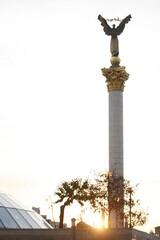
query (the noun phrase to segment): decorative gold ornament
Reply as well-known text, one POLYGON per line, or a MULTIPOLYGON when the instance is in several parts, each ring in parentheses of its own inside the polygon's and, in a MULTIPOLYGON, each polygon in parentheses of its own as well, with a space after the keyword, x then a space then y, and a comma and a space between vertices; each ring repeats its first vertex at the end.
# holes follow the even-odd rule
POLYGON ((120 20, 118 16, 117 18, 107 19, 106 20, 111 22, 114 21, 122 21, 121 18, 120 20))
POLYGON ((125 71, 125 67, 119 67, 115 68, 107 68, 109 69, 104 68, 102 69, 102 73, 106 78, 107 87, 109 92, 112 91, 124 91, 125 83, 126 79, 127 81, 129 77, 129 74, 125 71))
POLYGON ((114 64, 118 64, 119 66, 120 62, 120 58, 115 56, 112 56, 110 61, 112 65, 114 64))

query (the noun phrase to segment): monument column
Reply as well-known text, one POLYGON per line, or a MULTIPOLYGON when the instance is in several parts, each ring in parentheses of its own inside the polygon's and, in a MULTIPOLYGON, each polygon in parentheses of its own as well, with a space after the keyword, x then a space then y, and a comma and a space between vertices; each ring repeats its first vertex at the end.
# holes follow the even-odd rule
MULTIPOLYGON (((124 84, 126 80, 127 80, 129 76, 130 75, 126 73, 125 68, 125 67, 118 67, 114 68, 108 68, 110 69, 103 68, 102 70, 102 74, 106 77, 106 81, 109 94, 109 171, 116 177, 123 177, 123 96, 124 84)), ((120 62, 119 58, 117 57, 112 57, 111 62, 115 62, 113 61, 120 62)))
POLYGON ((118 36, 122 33, 124 29, 126 24, 130 21, 132 15, 129 15, 121 21, 117 28, 114 23, 112 28, 106 21, 119 21, 119 19, 112 19, 108 20, 104 19, 100 14, 98 18, 100 21, 104 31, 106 35, 111 36, 110 51, 112 56, 111 59, 111 64, 110 68, 102 68, 102 74, 106 77, 106 81, 107 87, 109 94, 109 171, 115 179, 117 179, 120 183, 119 188, 118 186, 117 190, 111 187, 114 185, 110 185, 110 193, 108 189, 108 200, 113 198, 113 202, 108 202, 109 213, 108 214, 108 227, 115 228, 119 227, 123 227, 124 200, 123 185, 123 172, 124 168, 123 163, 123 94, 125 82, 129 78, 129 74, 125 71, 125 67, 120 67, 119 48, 118 36))

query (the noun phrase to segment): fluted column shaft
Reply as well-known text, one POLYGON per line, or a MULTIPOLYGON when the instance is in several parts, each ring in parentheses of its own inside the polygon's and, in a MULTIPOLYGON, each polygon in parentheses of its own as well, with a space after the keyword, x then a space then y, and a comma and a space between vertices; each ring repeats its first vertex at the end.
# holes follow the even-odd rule
POLYGON ((114 176, 119 177, 123 177, 123 92, 121 91, 110 91, 109 94, 109 170, 114 176))

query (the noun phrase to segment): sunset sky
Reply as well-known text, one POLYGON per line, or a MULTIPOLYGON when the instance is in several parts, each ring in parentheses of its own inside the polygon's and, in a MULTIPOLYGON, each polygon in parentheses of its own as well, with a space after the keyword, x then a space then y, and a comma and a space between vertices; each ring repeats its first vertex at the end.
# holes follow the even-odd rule
MULTIPOLYGON (((51 195, 61 181, 79 177, 86 178, 92 169, 96 171, 108 171, 108 95, 104 77, 101 72, 101 68, 110 66, 110 37, 106 36, 100 23, 97 18, 100 13, 106 19, 117 17, 122 19, 131 14, 132 18, 119 38, 121 66, 125 66, 130 76, 124 91, 124 167, 125 177, 129 179, 134 183, 140 183, 137 196, 141 199, 141 206, 149 210, 149 221, 142 230, 149 231, 160 224, 159 216, 160 212, 160 176, 159 172, 160 164, 160 93, 160 74, 159 70, 160 42, 160 0, 154 0, 55 0, 0 0, 0 166, 0 190, 11 195, 26 205, 31 206, 42 207, 42 213, 47 213, 46 196, 51 195)), ((66 210, 65 221, 70 223, 70 219, 78 216, 78 212, 66 210)), ((55 221, 59 221, 59 208, 54 206, 55 221)))

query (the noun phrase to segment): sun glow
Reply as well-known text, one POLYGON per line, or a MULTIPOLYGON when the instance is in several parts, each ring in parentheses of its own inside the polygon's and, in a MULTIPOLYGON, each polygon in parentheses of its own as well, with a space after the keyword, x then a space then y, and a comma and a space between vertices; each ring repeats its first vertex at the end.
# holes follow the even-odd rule
MULTIPOLYGON (((101 214, 100 213, 86 212, 82 218, 83 221, 93 227, 97 228, 101 228, 103 227, 103 223, 101 218, 101 214)), ((105 222, 105 228, 106 226, 106 220, 105 222)))
MULTIPOLYGON (((64 222, 68 224, 67 225, 69 228, 71 225, 71 219, 74 218, 76 219, 76 223, 82 221, 94 228, 99 228, 99 229, 103 227, 103 223, 101 217, 102 214, 98 212, 95 213, 91 210, 89 210, 89 206, 86 210, 83 211, 79 205, 80 204, 75 203, 71 206, 68 206, 65 210, 65 217, 64 222)), ((108 220, 107 216, 105 216, 105 228, 109 227, 108 226, 107 224, 108 220)), ((55 215, 55 219, 58 219, 59 214, 59 210, 57 215, 55 211, 58 208, 54 209, 55 215)))

